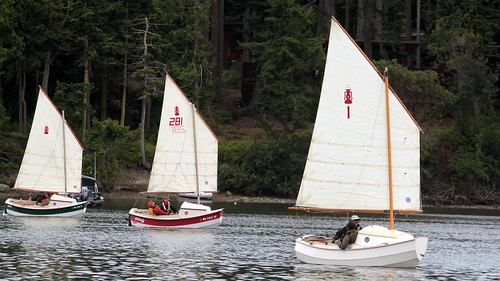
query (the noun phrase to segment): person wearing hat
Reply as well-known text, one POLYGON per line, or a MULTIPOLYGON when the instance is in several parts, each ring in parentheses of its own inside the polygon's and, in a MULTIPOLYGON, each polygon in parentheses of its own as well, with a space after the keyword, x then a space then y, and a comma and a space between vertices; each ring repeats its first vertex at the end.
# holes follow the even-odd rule
POLYGON ((170 214, 170 213, 175 214, 177 213, 177 210, 172 206, 170 201, 169 200, 165 198, 162 203, 163 211, 164 211, 170 214))
POLYGON ((346 226, 337 231, 333 238, 333 243, 335 243, 339 244, 339 247, 344 250, 347 246, 348 244, 353 243, 354 243, 357 236, 357 231, 361 230, 362 228, 359 223, 360 222, 360 218, 356 215, 352 215, 349 222, 348 222, 346 226))
POLYGON ((152 215, 167 215, 170 214, 166 212, 162 210, 160 210, 162 209, 153 202, 155 201, 150 200, 148 204, 149 209, 149 213, 152 215))

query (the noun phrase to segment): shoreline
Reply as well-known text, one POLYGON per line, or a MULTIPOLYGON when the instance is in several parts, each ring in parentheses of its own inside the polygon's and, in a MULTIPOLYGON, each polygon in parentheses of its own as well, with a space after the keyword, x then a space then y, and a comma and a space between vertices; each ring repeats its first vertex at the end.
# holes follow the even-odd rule
MULTIPOLYGON (((219 193, 215 193, 211 201, 218 203, 276 203, 289 204, 293 207, 297 199, 293 198, 287 198, 264 196, 248 196, 219 193)), ((475 209, 496 210, 500 210, 500 205, 452 205, 438 204, 434 205, 430 204, 422 204, 422 208, 432 208, 455 209, 475 209)), ((101 192, 104 199, 136 199, 140 196, 148 197, 146 195, 139 195, 139 191, 127 190, 114 190, 110 192, 101 192)), ((22 197, 28 192, 10 191, 0 192, 0 197, 7 197, 18 196, 22 197)))
MULTIPOLYGON (((294 206, 296 199, 294 198, 286 198, 266 196, 249 196, 237 195, 221 193, 215 193, 212 198, 212 202, 221 203, 277 203, 290 204, 290 206, 294 206)), ((422 204, 422 208, 434 208, 457 209, 483 209, 500 210, 500 205, 452 205, 438 204, 434 205, 430 204, 422 204)), ((126 190, 117 190, 107 193, 103 193, 103 198, 116 199, 136 199, 138 195, 138 191, 126 190)))

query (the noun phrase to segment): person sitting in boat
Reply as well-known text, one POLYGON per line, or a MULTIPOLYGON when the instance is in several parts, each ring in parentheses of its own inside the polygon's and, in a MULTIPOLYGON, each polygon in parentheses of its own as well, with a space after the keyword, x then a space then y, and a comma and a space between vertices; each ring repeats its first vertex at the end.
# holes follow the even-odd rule
POLYGON ((37 201, 36 205, 45 206, 49 204, 50 198, 47 192, 45 192, 38 196, 37 197, 36 201, 37 201))
POLYGON ((42 205, 40 206, 48 205, 49 201, 49 197, 47 193, 45 192, 41 192, 33 201, 31 197, 29 197, 28 201, 24 201, 21 197, 20 199, 20 203, 23 205, 42 205))
POLYGON ((162 206, 163 211, 164 211, 170 214, 176 214, 177 212, 176 208, 174 207, 168 199, 163 199, 162 206))
POLYGON ((333 243, 337 243, 342 250, 346 249, 348 244, 356 242, 355 241, 357 236, 357 232, 363 228, 359 225, 360 219, 357 215, 352 215, 354 216, 351 216, 350 220, 346 226, 337 231, 333 238, 333 243))
POLYGON ((167 215, 170 214, 166 212, 162 210, 160 210, 162 209, 153 202, 155 201, 150 200, 148 204, 149 209, 149 213, 152 215, 167 215))

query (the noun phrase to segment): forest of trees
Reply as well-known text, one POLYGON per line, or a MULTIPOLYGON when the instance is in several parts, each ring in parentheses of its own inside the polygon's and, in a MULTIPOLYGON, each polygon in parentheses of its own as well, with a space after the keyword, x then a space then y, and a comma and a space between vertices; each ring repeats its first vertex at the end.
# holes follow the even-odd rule
POLYGON ((38 0, 3 0, 0 5, 0 182, 12 186, 23 155, 40 84, 60 110, 65 110, 67 120, 84 146, 84 174, 92 174, 96 158, 98 182, 107 190, 112 190, 114 182, 123 169, 149 169, 153 158, 166 70, 171 75, 204 116, 219 138, 219 190, 250 195, 294 196, 298 192, 319 97, 331 15, 335 16, 379 69, 389 67, 390 83, 425 132, 421 137, 421 178, 424 203, 451 204, 498 204, 500 200, 500 121, 497 115, 499 107, 500 23, 500 2, 485 0, 414 0, 398 1, 376 0, 327 0, 305 1, 279 0, 133 0, 38 0), (251 117, 265 132, 264 137, 243 138, 227 133, 226 127, 244 117, 251 117), (230 93, 250 92, 250 102, 235 105, 230 93), (237 42, 237 49, 228 49, 228 41, 237 42))

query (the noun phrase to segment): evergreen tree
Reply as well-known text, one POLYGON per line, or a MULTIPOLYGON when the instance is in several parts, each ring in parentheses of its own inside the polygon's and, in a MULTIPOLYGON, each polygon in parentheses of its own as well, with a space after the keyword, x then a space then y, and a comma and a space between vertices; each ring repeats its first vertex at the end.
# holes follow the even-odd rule
POLYGON ((262 85, 257 102, 261 124, 270 136, 274 135, 273 126, 268 121, 268 114, 279 120, 281 127, 281 137, 286 139, 288 134, 303 126, 306 121, 314 120, 319 94, 319 80, 314 79, 317 72, 323 68, 325 56, 323 46, 322 36, 315 36, 312 24, 315 23, 316 15, 313 8, 309 6, 301 6, 294 1, 288 0, 286 1, 269 1, 270 6, 266 11, 265 28, 257 34, 258 41, 244 44, 243 48, 248 48, 258 65, 258 77, 262 85))

